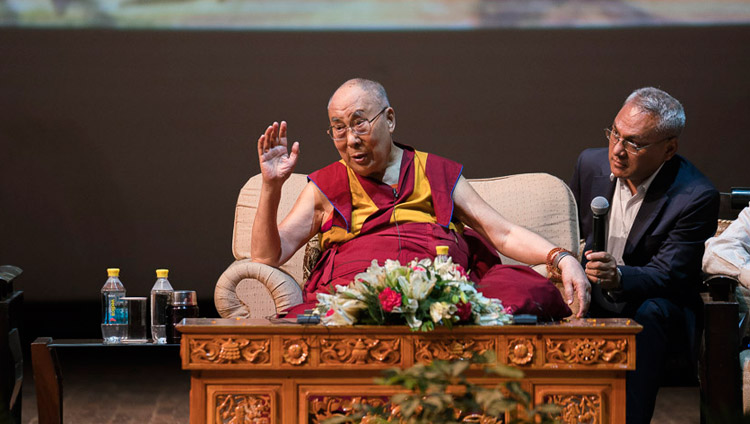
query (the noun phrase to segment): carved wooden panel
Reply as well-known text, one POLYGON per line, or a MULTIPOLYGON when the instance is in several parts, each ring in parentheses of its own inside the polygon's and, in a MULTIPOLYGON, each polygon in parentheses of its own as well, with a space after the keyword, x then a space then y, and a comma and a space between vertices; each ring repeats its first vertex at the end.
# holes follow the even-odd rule
POLYGON ((343 364, 360 365, 396 365, 400 363, 402 358, 401 351, 401 342, 399 337, 389 338, 343 337, 339 338, 322 338, 320 344, 320 365, 339 365, 343 364))
MULTIPOLYGON (((308 423, 318 424, 329 418, 347 416, 351 415, 357 411, 354 405, 367 405, 375 407, 388 407, 389 396, 332 396, 311 396, 307 398, 308 423)), ((496 424, 505 422, 503 418, 497 418, 474 413, 459 417, 460 422, 465 423, 496 424)), ((399 414, 399 406, 390 407, 390 415, 394 416, 399 414)), ((361 420, 361 424, 366 424, 370 422, 366 416, 361 420)))
POLYGON ((279 422, 278 408, 280 385, 248 385, 226 384, 212 384, 206 386, 206 403, 207 408, 203 416, 194 416, 191 410, 191 422, 199 422, 205 424, 273 424, 279 422))
POLYGON ((543 396, 543 403, 554 403, 562 407, 559 418, 560 422, 566 424, 600 424, 604 422, 604 413, 602 405, 602 399, 599 393, 593 393, 589 394, 554 394, 543 396))
POLYGON ((356 412, 355 405, 368 405, 376 407, 384 406, 389 400, 389 396, 348 396, 329 395, 325 396, 309 396, 307 399, 308 422, 317 424, 327 419, 334 417, 348 416, 356 412))
POLYGON ((504 418, 497 418, 480 414, 470 414, 462 418, 460 422, 465 423, 491 424, 498 424, 505 423, 504 418))
POLYGON ((270 339, 266 338, 230 337, 215 337, 213 338, 190 338, 188 347, 189 353, 190 363, 199 364, 270 364, 270 339))
POLYGON ((481 353, 490 350, 495 350, 495 338, 488 338, 477 337, 475 338, 461 338, 425 339, 414 338, 414 358, 415 362, 430 362, 435 359, 442 360, 447 360, 466 359, 471 358, 474 352, 481 353))
POLYGON ((273 412, 274 408, 272 395, 264 394, 216 394, 215 399, 215 423, 226 424, 272 424, 274 421, 273 412))
POLYGON ((545 359, 547 364, 563 364, 588 366, 597 365, 628 365, 628 341, 624 338, 608 338, 586 337, 584 338, 548 338, 545 343, 545 359))

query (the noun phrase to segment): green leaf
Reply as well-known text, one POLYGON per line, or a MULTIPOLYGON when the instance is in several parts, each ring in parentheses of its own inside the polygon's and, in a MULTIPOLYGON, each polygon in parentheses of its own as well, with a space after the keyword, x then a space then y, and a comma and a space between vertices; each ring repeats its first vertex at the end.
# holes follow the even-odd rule
POLYGON ((486 371, 497 375, 503 377, 517 379, 521 379, 524 375, 523 371, 517 368, 513 367, 503 364, 498 363, 495 365, 487 368, 486 371))

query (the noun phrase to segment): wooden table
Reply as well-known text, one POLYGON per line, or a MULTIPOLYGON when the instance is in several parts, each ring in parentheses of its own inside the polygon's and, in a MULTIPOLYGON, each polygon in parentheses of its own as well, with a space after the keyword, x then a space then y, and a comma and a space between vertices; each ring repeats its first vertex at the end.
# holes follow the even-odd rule
MULTIPOLYGON (((139 352, 158 350, 172 350, 176 352, 179 345, 175 344, 134 343, 104 344, 102 339, 54 339, 50 337, 38 337, 31 345, 32 364, 37 397, 38 419, 39 424, 63 424, 63 384, 62 369, 58 356, 58 350, 69 350, 73 351, 98 349, 101 355, 105 356, 114 350, 124 351, 132 353, 134 357, 138 357, 139 352)), ((105 374, 101 378, 108 378, 105 374)))
MULTIPOLYGON (((637 323, 622 319, 572 320, 561 323, 531 326, 480 327, 469 326, 414 333, 404 326, 376 326, 328 327, 258 319, 201 319, 185 319, 178 328, 183 333, 181 345, 182 369, 191 370, 190 423, 313 423, 337 413, 345 413, 354 401, 379 403, 396 391, 395 387, 375 385, 372 381, 385 369, 394 367, 407 368, 415 363, 441 359, 468 358, 474 351, 495 350, 500 362, 517 366, 526 373, 522 383, 536 404, 551 401, 561 405, 563 422, 625 423, 625 372, 635 369, 635 336, 642 328, 637 323)), ((474 370, 470 376, 473 381, 491 386, 501 381, 474 370)))

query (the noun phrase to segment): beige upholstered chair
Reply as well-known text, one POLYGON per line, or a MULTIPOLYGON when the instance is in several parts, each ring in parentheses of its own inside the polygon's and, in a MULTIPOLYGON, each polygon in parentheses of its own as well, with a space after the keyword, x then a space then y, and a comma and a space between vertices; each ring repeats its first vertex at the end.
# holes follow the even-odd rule
MULTIPOLYGON (((240 193, 236 207, 233 240, 233 254, 236 259, 220 277, 216 285, 214 298, 217 310, 222 317, 268 317, 302 302, 302 285, 306 277, 304 268, 306 248, 302 248, 283 266, 276 268, 253 262, 250 258, 251 230, 256 210, 261 183, 261 175, 255 175, 245 184, 240 193)), ((551 175, 542 173, 531 173, 484 179, 469 180, 477 192, 491 205, 509 220, 537 232, 556 245, 563 247, 579 255, 579 231, 575 201, 566 183, 551 175)), ((284 186, 278 214, 280 220, 287 215, 307 181, 305 174, 293 174, 284 186)), ((532 264, 536 270, 544 275, 546 271, 544 264, 532 264)), ((507 258, 503 257, 503 263, 518 263, 507 258)), ((579 306, 575 303, 572 308, 575 312, 579 306)))

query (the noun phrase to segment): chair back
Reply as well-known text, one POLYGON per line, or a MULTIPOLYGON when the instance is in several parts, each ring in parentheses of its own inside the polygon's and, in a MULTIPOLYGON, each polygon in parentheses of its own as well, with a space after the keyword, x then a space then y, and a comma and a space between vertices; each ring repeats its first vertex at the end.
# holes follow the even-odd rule
MULTIPOLYGON (((233 254, 236 260, 247 259, 251 258, 251 249, 252 227, 257 209, 262 181, 262 176, 258 174, 249 179, 241 190, 237 202, 234 225, 232 245, 233 254)), ((285 183, 283 188, 278 211, 278 223, 289 213, 297 198, 307 183, 307 177, 303 174, 293 173, 285 183)), ((303 273, 304 247, 297 251, 288 262, 279 268, 291 276, 301 285, 303 284, 303 273)))
MULTIPOLYGON (((546 173, 528 173, 492 178, 467 180, 486 202, 507 219, 540 235, 556 245, 570 250, 574 255, 579 256, 580 241, 576 202, 568 186, 561 179, 546 173)), ((501 255, 504 264, 518 264, 518 262, 501 255)), ((527 264, 533 266, 542 264, 527 264)))

